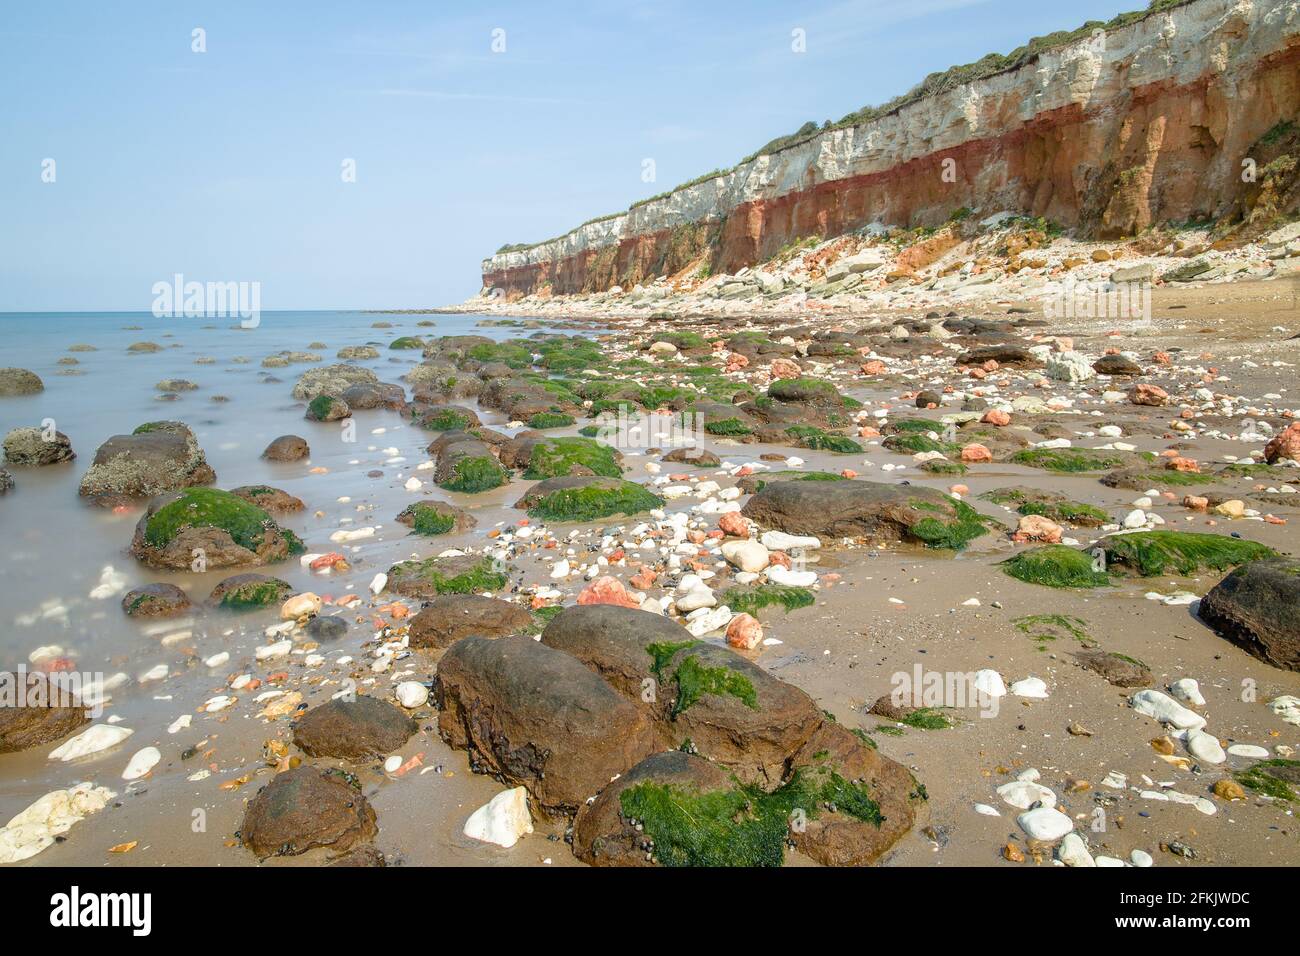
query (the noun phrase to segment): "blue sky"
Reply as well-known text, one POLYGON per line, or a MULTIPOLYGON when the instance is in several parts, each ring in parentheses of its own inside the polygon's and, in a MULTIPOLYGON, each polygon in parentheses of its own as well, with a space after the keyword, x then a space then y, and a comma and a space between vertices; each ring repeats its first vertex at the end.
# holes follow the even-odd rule
POLYGON ((0 310, 148 310, 152 284, 182 272, 189 281, 260 281, 263 309, 420 307, 460 300, 478 290, 480 260, 503 243, 540 240, 738 159, 810 119, 820 123, 901 93, 932 71, 1011 49, 1030 37, 1146 5, 1142 0, 1080 0, 1068 5, 1029 0, 872 0, 705 2, 475 2, 331 2, 47 1, 5 5, 0 38, 0 310), (791 52, 791 30, 806 30, 807 53, 791 52), (655 160, 657 182, 641 181, 645 158, 655 160), (195 27, 205 31, 206 53, 191 51, 195 27), (341 181, 346 158, 356 162, 356 182, 341 181), (55 182, 41 181, 45 159, 54 159, 55 182), (491 51, 496 29, 504 30, 505 52, 491 51))

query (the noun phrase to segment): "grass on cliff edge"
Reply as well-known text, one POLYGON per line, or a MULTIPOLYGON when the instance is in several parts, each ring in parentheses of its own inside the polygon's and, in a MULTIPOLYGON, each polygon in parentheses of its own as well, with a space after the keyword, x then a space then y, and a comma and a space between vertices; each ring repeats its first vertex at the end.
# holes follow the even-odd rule
POLYGON ((291 555, 304 551, 301 543, 293 533, 280 528, 266 511, 228 492, 209 488, 190 488, 182 491, 175 500, 163 506, 147 520, 144 536, 147 545, 158 548, 166 547, 182 529, 189 527, 214 527, 226 531, 235 543, 255 553, 268 533, 282 535, 288 543, 291 555))

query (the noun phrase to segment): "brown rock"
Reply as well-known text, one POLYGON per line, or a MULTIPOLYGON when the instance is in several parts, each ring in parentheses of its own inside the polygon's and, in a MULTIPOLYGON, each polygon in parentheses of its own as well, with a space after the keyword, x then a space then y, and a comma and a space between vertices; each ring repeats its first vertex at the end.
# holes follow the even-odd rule
POLYGON ((361 695, 352 700, 335 699, 311 709, 299 719, 294 729, 294 742, 311 757, 335 757, 352 761, 360 761, 385 755, 400 748, 418 729, 417 723, 394 705, 378 698, 361 695))
POLYGON ((0 688, 3 692, 3 704, 0 708, 0 753, 11 753, 54 742, 78 729, 89 721, 84 707, 79 706, 70 684, 64 683, 59 676, 27 671, 21 667, 17 672, 0 672, 0 688))
POLYGON ((326 846, 342 851, 372 839, 377 833, 375 813, 361 792, 349 784, 339 771, 322 771, 310 766, 301 766, 278 775, 250 801, 239 833, 242 843, 259 857, 301 854, 313 848, 326 846))
POLYGON ((473 636, 493 638, 522 633, 533 624, 532 615, 520 605, 490 597, 466 594, 449 594, 436 597, 411 619, 409 627, 409 642, 412 647, 442 650, 464 637, 473 636))
POLYGON ((273 440, 262 453, 262 458, 273 461, 286 462, 298 461, 307 458, 310 454, 310 449, 306 440, 296 435, 284 435, 273 440))
POLYGON ((436 686, 439 731, 451 746, 470 751, 472 767, 527 788, 542 808, 572 814, 591 796, 656 749, 654 728, 643 713, 572 656, 522 635, 497 639, 468 637, 452 645, 440 661, 436 686))

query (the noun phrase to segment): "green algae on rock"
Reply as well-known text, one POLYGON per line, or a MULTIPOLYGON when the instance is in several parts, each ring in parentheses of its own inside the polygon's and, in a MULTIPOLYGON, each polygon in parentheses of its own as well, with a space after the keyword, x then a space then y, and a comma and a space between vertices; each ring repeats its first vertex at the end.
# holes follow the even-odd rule
POLYGON ((592 521, 620 514, 629 516, 662 507, 665 502, 640 484, 620 479, 595 476, 563 476, 545 480, 532 488, 514 507, 526 509, 530 516, 549 521, 592 521))
POLYGON ((528 427, 535 429, 545 429, 567 427, 575 424, 575 419, 570 415, 565 413, 549 411, 550 412, 540 412, 531 416, 528 420, 528 427))
POLYGON ((1109 453, 1077 448, 1058 448, 1054 449, 1037 448, 1021 450, 1010 457, 1012 463, 1067 474, 1104 470, 1121 466, 1127 464, 1131 459, 1121 454, 1109 453))
POLYGON ((720 602, 738 613, 746 613, 756 616, 759 611, 769 606, 776 605, 782 607, 788 613, 793 610, 811 606, 815 603, 815 595, 809 588, 768 583, 770 584, 732 587, 722 593, 720 602))
POLYGON ((830 433, 814 426, 794 425, 785 429, 785 433, 800 447, 812 450, 825 450, 837 453, 861 453, 863 449, 859 443, 847 437, 830 433))
POLYGON ((1203 569, 1224 570, 1252 561, 1276 556, 1275 552, 1263 545, 1243 539, 1214 534, 1159 530, 1112 534, 1100 540, 1099 547, 1104 551, 1108 567, 1124 569, 1141 576, 1154 576, 1172 573, 1189 575, 1203 569))
POLYGON ((894 485, 858 480, 836 481, 770 481, 744 504, 742 514, 763 526, 794 534, 812 535, 823 539, 870 538, 884 541, 901 540, 937 548, 961 549, 972 539, 986 533, 989 520, 964 503, 938 490, 920 486, 894 485))
POLYGON ((1049 545, 1026 551, 1000 563, 1005 573, 1024 582, 1058 588, 1092 588, 1109 586, 1111 582, 1107 574, 1094 566, 1094 558, 1087 552, 1062 545, 1049 545))
POLYGON ((224 609, 238 611, 252 611, 279 604, 295 589, 287 582, 274 577, 253 573, 234 575, 220 582, 211 593, 209 602, 224 609))
POLYGON ((132 554, 145 564, 156 567, 202 570, 232 566, 265 564, 285 559, 304 550, 302 543, 293 532, 281 528, 266 511, 228 492, 206 488, 189 488, 175 494, 154 499, 137 525, 131 548, 132 554))
POLYGON ((531 449, 527 467, 522 474, 525 479, 540 480, 574 474, 576 469, 583 469, 593 475, 619 479, 623 473, 618 454, 612 447, 590 438, 578 437, 555 437, 537 442, 531 449))
POLYGON ((431 536, 466 530, 476 525, 476 519, 462 510, 445 502, 430 499, 410 504, 394 520, 411 528, 414 534, 431 536))
POLYGON ((505 588, 509 578, 490 558, 472 555, 459 555, 401 562, 389 568, 387 588, 403 596, 429 600, 440 594, 475 594, 481 592, 496 592, 505 588))

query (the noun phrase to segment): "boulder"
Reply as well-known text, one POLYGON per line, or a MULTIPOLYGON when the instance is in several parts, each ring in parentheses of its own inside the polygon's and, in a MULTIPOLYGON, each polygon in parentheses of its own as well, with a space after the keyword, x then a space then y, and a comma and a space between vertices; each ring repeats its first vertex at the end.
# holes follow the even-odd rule
POLYGON ((303 374, 292 390, 292 397, 297 400, 309 402, 321 395, 342 396, 347 389, 358 384, 378 384, 378 378, 373 371, 359 366, 338 364, 310 369, 303 374))
POLYGON ((305 416, 308 420, 320 422, 332 422, 351 417, 352 411, 347 402, 340 398, 329 394, 321 394, 312 399, 308 404, 305 416))
POLYGON ((319 705, 307 711, 294 726, 294 743, 312 757, 333 757, 356 762, 384 756, 402 747, 419 729, 417 723, 393 704, 375 697, 360 695, 353 699, 338 698, 319 705))
POLYGON ((360 383, 347 387, 339 397, 351 408, 364 410, 382 408, 402 412, 407 406, 405 392, 401 385, 379 382, 381 383, 360 383))
POLYGON ((1007 366, 1019 368, 1040 368, 1043 363, 1026 348, 1012 344, 994 344, 973 349, 956 358, 959 365, 981 366, 990 361, 996 362, 1000 366, 1007 366))
POLYGON ((208 569, 271 563, 302 552, 304 546, 292 532, 281 529, 267 512, 230 493, 214 489, 193 488, 153 499, 137 524, 131 546, 132 555, 148 566, 181 570, 193 569, 198 560, 208 569))
POLYGON ((521 605, 493 598, 470 594, 448 594, 436 597, 412 618, 409 625, 409 642, 412 647, 443 650, 464 637, 475 636, 493 638, 522 633, 533 625, 533 616, 521 605))
POLYGON ((429 601, 441 594, 468 594, 480 591, 497 591, 505 587, 509 580, 503 570, 497 570, 491 559, 479 555, 465 554, 402 562, 389 568, 386 587, 401 596, 429 601))
POLYGON ((1081 666, 1102 676, 1112 685, 1125 688, 1149 686, 1153 680, 1152 674, 1146 665, 1137 660, 1114 653, 1095 649, 1088 649, 1076 652, 1072 655, 1081 666))
POLYGON ((229 493, 273 514, 295 513, 305 510, 305 503, 300 499, 280 489, 264 485, 247 485, 231 489, 229 493))
POLYGON ((1111 354, 1103 356, 1093 363, 1092 368, 1097 374, 1113 376, 1134 376, 1141 375, 1143 371, 1140 365, 1125 356, 1118 354, 1111 354))
POLYGON ((396 516, 395 521, 411 528, 415 534, 426 535, 436 535, 448 533, 460 533, 473 528, 477 523, 475 517, 462 509, 435 499, 427 499, 407 506, 396 516))
POLYGON ((20 466, 45 466, 73 460, 76 456, 72 449, 69 438, 61 432, 57 432, 47 441, 43 429, 32 427, 22 427, 11 430, 3 439, 3 448, 5 459, 10 464, 20 466))
POLYGON ((1300 421, 1291 424, 1268 442, 1265 448, 1265 457, 1268 464, 1273 464, 1282 459, 1289 459, 1295 461, 1300 461, 1300 421))
POLYGON ((54 742, 66 736, 89 722, 85 709, 58 677, 21 669, 16 672, 6 672, 0 675, 0 690, 4 690, 5 706, 0 706, 0 753, 11 753, 54 742))
POLYGON ((637 483, 615 478, 595 476, 563 476, 544 480, 535 485, 513 506, 527 511, 531 516, 550 521, 590 521, 621 514, 631 515, 661 507, 664 501, 637 483))
POLYGON ((858 480, 836 481, 770 481, 747 502, 740 513, 763 526, 794 534, 815 536, 825 541, 844 537, 883 540, 906 540, 939 547, 961 547, 965 542, 986 532, 981 519, 970 507, 937 490, 918 486, 889 485, 858 480))
POLYGON ((574 813, 584 802, 655 749, 655 732, 643 713, 573 657, 522 635, 495 639, 469 636, 452 645, 440 660, 435 688, 439 731, 451 746, 469 751, 473 768, 525 787, 543 809, 574 813))
POLYGON ((237 611, 250 611, 277 605, 295 589, 289 583, 277 578, 256 573, 246 573, 229 577, 218 583, 209 596, 208 601, 211 605, 237 611))
POLYGON ((301 766, 278 775, 250 801, 239 831, 241 842, 260 858, 301 854, 318 846, 343 851, 370 840, 377 834, 375 813, 361 792, 340 771, 301 766))
POLYGON ((154 422, 139 426, 132 434, 113 436, 100 446, 90 467, 81 480, 79 492, 84 497, 120 497, 135 498, 148 497, 215 482, 216 476, 189 427, 180 422, 154 422))
POLYGON ((460 440, 445 444, 437 453, 434 479, 439 486, 449 490, 465 493, 477 493, 498 487, 508 482, 509 474, 494 455, 489 445, 483 441, 465 434, 460 440))
POLYGON ((165 583, 151 583, 132 589, 123 597, 121 605, 125 614, 129 617, 149 618, 158 617, 170 617, 185 613, 191 609, 191 603, 185 591, 176 585, 165 583))
POLYGON ((1276 667, 1293 671, 1300 670, 1300 561, 1289 558, 1274 558, 1247 563, 1230 573, 1205 595, 1199 606, 1199 614, 1204 621, 1225 637, 1259 658, 1276 667))
POLYGON ((0 397, 9 397, 35 394, 44 390, 43 381, 34 373, 25 369, 10 367, 0 369, 0 397))
POLYGON ((584 805, 578 812, 573 829, 573 852, 580 860, 594 866, 654 866, 654 843, 652 837, 625 815, 622 806, 622 795, 630 789, 645 785, 660 787, 691 797, 727 791, 734 786, 729 775, 721 768, 697 755, 674 750, 654 754, 637 763, 631 770, 604 788, 594 802, 584 805))
POLYGON ((268 460, 282 462, 298 461, 307 458, 310 454, 310 449, 306 440, 296 435, 284 435, 273 440, 263 452, 261 457, 268 460))

